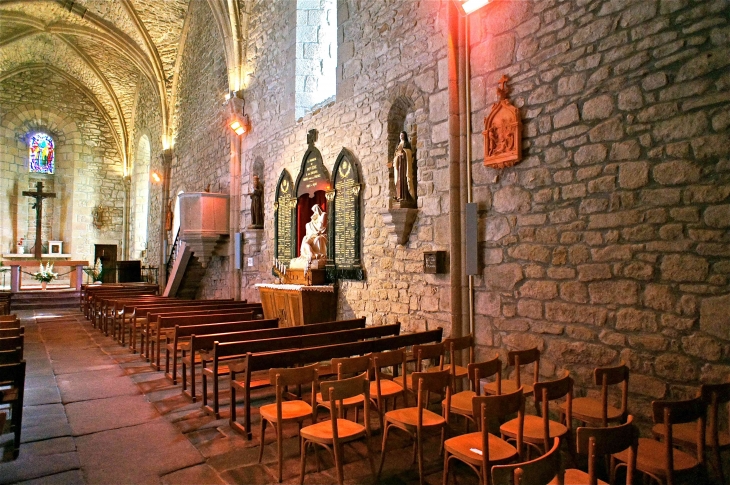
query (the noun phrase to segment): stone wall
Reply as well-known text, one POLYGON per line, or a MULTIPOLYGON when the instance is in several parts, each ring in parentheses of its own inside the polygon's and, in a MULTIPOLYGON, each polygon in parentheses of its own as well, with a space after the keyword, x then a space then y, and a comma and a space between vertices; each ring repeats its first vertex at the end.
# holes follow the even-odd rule
MULTIPOLYGON (((181 53, 178 102, 176 109, 173 146, 175 156, 172 167, 170 193, 173 198, 180 192, 199 192, 209 188, 211 192, 230 193, 230 155, 229 129, 226 122, 228 115, 227 109, 224 105, 228 91, 228 81, 223 40, 216 26, 215 20, 207 2, 191 2, 188 14, 189 31, 181 53)), ((209 265, 202 283, 200 297, 211 298, 232 297, 228 257, 216 257, 209 265)), ((170 243, 176 235, 170 234, 170 243)))
POLYGON ((476 278, 477 336, 481 357, 536 345, 542 352, 541 373, 547 379, 569 369, 579 387, 578 394, 593 393, 591 372, 595 366, 626 362, 631 368, 629 409, 646 420, 653 399, 694 395, 698 382, 724 380, 730 372, 729 286, 730 168, 728 129, 730 122, 730 52, 727 1, 553 1, 498 2, 472 18, 472 47, 475 199, 479 204, 481 275, 476 278), (483 167, 482 121, 496 99, 496 82, 503 73, 510 77, 511 99, 520 108, 524 124, 524 161, 511 169, 497 170, 483 167))
POLYGON ((20 192, 27 189, 31 179, 43 179, 46 189, 52 184, 58 199, 45 207, 52 211, 53 226, 45 234, 53 234, 53 239, 64 241, 63 251, 79 259, 93 260, 95 243, 116 244, 121 251, 124 200, 122 158, 109 126, 91 98, 51 70, 35 69, 22 72, 0 83, 0 212, 10 216, 0 221, 0 252, 15 252, 15 241, 25 235, 28 250, 33 244, 36 234, 25 234, 34 227, 35 213, 20 192), (54 175, 29 175, 27 166, 28 156, 26 136, 36 131, 46 131, 53 137, 56 144, 56 171, 54 175), (96 206, 103 207, 105 213, 104 226, 98 230, 93 224, 92 212, 96 206), (44 78, 42 86, 36 81, 44 78))

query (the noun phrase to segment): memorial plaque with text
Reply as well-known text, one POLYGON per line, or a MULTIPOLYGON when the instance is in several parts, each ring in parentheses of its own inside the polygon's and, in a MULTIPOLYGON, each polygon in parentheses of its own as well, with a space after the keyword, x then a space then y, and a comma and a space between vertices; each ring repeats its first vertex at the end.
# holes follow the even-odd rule
POLYGON ((343 149, 334 167, 334 182, 333 213, 332 222, 334 226, 333 242, 335 271, 338 278, 363 280, 364 276, 362 270, 360 254, 361 225, 360 220, 361 201, 360 197, 361 185, 358 167, 353 156, 347 150, 343 149))
POLYGON ((293 221, 292 212, 295 202, 292 181, 288 171, 284 170, 281 175, 277 187, 275 202, 275 248, 276 252, 275 256, 281 263, 288 263, 293 256, 292 236, 293 234, 292 225, 293 221))

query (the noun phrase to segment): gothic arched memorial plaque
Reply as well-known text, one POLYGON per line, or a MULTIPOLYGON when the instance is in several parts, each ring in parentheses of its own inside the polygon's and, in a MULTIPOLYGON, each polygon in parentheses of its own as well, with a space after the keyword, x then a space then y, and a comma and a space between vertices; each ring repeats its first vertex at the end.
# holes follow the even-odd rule
POLYGON ((490 114, 485 119, 485 127, 483 132, 484 138, 484 165, 496 168, 503 168, 513 166, 522 159, 522 125, 519 110, 507 98, 507 76, 503 75, 500 80, 497 90, 498 100, 492 107, 490 114))
POLYGON ((358 165, 354 157, 348 150, 343 148, 335 164, 333 173, 334 197, 330 204, 331 209, 333 230, 332 235, 331 250, 334 255, 334 268, 328 267, 329 277, 334 278, 363 280, 364 276, 362 269, 360 247, 361 235, 360 212, 361 204, 360 200, 361 184, 358 165))
POLYGON ((293 236, 292 225, 293 221, 292 214, 296 201, 294 197, 294 188, 291 177, 286 169, 283 170, 278 182, 275 197, 274 207, 275 213, 275 258, 283 263, 287 263, 293 258, 293 236))

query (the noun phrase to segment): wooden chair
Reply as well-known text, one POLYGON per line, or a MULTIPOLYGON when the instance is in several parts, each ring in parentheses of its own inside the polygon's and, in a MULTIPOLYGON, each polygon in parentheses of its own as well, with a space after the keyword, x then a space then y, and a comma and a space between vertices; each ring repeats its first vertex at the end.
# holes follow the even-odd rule
MULTIPOLYGON (((601 400, 586 397, 574 398, 572 402, 572 413, 573 419, 583 422, 590 426, 601 426, 606 427, 611 422, 625 422, 628 412, 628 393, 629 369, 625 364, 612 367, 601 367, 594 369, 594 383, 601 386, 601 400), (621 384, 621 407, 617 408, 608 404, 608 398, 609 386, 621 384)), ((565 403, 561 408, 561 417, 565 416, 565 403)))
POLYGON ((398 396, 402 396, 405 404, 407 407, 407 400, 405 391, 401 384, 394 382, 394 375, 381 372, 386 368, 392 367, 395 374, 399 365, 401 367, 401 372, 405 374, 406 364, 406 355, 404 349, 393 350, 395 351, 371 353, 370 356, 374 380, 370 382, 370 398, 375 405, 379 415, 380 429, 382 430, 384 426, 383 421, 383 416, 388 410, 388 399, 393 398, 393 408, 395 410, 398 396))
POLYGON ((473 414, 472 399, 476 396, 480 396, 480 382, 482 378, 488 378, 496 375, 496 379, 497 395, 501 394, 501 373, 502 365, 499 357, 496 357, 489 361, 478 363, 469 363, 467 367, 467 374, 469 378, 470 386, 470 390, 461 391, 452 395, 450 412, 456 414, 466 417, 466 431, 469 432, 469 422, 474 421, 473 414))
MULTIPOLYGON (((346 358, 335 358, 331 359, 331 369, 337 372, 337 379, 340 380, 369 371, 370 367, 370 355, 346 358)), ((342 406, 342 413, 346 419, 349 408, 355 408, 356 412, 355 417, 355 422, 359 421, 359 408, 364 406, 363 398, 362 394, 357 394, 349 398, 338 402, 338 406, 342 406)), ((321 392, 316 395, 317 408, 322 407, 329 409, 330 404, 330 400, 321 392)))
POLYGON ((22 416, 24 393, 24 388, 26 369, 26 362, 22 360, 15 363, 0 365, 0 387, 2 387, 2 391, 0 391, 0 404, 5 405, 10 405, 11 417, 11 429, 14 433, 14 444, 13 457, 18 458, 21 440, 22 416))
MULTIPOLYGON (((639 438, 636 456, 636 469, 662 484, 673 485, 681 478, 690 476, 700 471, 704 466, 705 430, 706 403, 699 397, 694 399, 679 401, 652 401, 652 408, 653 419, 655 423, 661 423, 663 430, 664 442, 646 438, 639 438), (695 429, 697 457, 685 452, 674 448, 673 425, 694 422, 695 429)), ((620 462, 613 467, 613 471, 620 466, 624 466, 630 460, 629 451, 625 450, 612 456, 620 462)))
MULTIPOLYGON (((438 371, 443 370, 443 363, 444 345, 442 341, 441 343, 414 345, 412 349, 412 354, 415 361, 415 372, 421 372, 426 370, 423 365, 423 361, 438 361, 438 371)), ((394 382, 400 385, 410 392, 414 392, 414 388, 415 382, 407 377, 413 374, 406 374, 404 367, 404 372, 400 375, 393 378, 394 382)))
MULTIPOLYGON (((719 483, 726 483, 720 454, 722 450, 730 449, 730 431, 726 430, 720 431, 719 426, 719 415, 720 405, 730 403, 730 382, 720 384, 702 384, 700 393, 701 397, 706 404, 708 412, 705 447, 710 453, 711 463, 719 478, 719 483)), ((671 426, 674 444, 689 448, 697 448, 697 431, 694 423, 682 423, 671 426)), ((656 424, 652 429, 653 435, 658 439, 665 437, 663 424, 656 424)))
MULTIPOLYGON (((515 375, 514 379, 505 379, 501 381, 501 391, 505 393, 512 393, 522 386, 525 396, 532 395, 534 383, 538 382, 539 374, 539 367, 540 351, 536 348, 526 349, 528 350, 512 351, 508 352, 508 361, 507 365, 515 367, 515 375), (533 384, 526 384, 521 381, 521 367, 534 363, 534 371, 533 384)), ((496 383, 490 383, 485 385, 484 390, 486 394, 497 394, 496 383)))
MULTIPOLYGON (((572 415, 572 403, 573 379, 567 374, 565 377, 552 381, 536 382, 534 388, 535 405, 540 415, 526 415, 524 421, 524 442, 537 449, 541 446, 543 452, 547 453, 552 445, 552 441, 558 438, 569 438, 572 415), (549 419, 549 402, 563 398, 567 398, 566 417, 566 425, 549 419)), ((503 424, 500 428, 502 435, 513 439, 517 438, 518 422, 516 418, 503 424)))
MULTIPOLYGON (((638 444, 639 430, 633 423, 633 417, 629 415, 625 424, 612 427, 579 427, 576 432, 576 449, 578 454, 587 455, 588 459, 588 473, 578 469, 569 469, 565 470, 564 482, 568 484, 603 485, 608 485, 604 481, 597 479, 597 467, 598 457, 611 455, 626 450, 628 454, 626 485, 633 485, 633 475, 636 465, 636 451, 638 444)), ((615 483, 615 476, 611 476, 610 483, 615 483)), ((558 480, 553 480, 549 485, 556 485, 558 480)))
POLYGON ((492 468, 492 475, 493 485, 548 485, 552 480, 556 480, 557 485, 564 485, 561 456, 559 452, 560 440, 556 439, 553 444, 551 449, 545 454, 533 460, 521 463, 505 465, 497 465, 492 468))
MULTIPOLYGON (((444 362, 443 369, 450 370, 454 381, 454 387, 457 381, 468 377, 467 367, 456 364, 457 360, 456 358, 457 352, 469 349, 469 354, 467 364, 474 362, 474 339, 471 334, 462 337, 448 338, 443 341, 444 349, 444 362), (448 359, 445 358, 448 354, 448 359)), ((432 367, 427 371, 437 371, 441 369, 432 367)))
POLYGON ((514 393, 491 396, 477 396, 472 399, 473 408, 472 413, 478 425, 480 431, 457 436, 449 439, 444 442, 445 455, 444 460, 443 485, 448 484, 449 466, 450 460, 457 459, 469 466, 478 476, 482 485, 490 485, 492 481, 490 475, 491 468, 494 464, 507 463, 521 456, 522 444, 522 435, 524 420, 524 396, 521 389, 514 393), (490 419, 502 419, 514 413, 518 414, 516 447, 489 432, 489 425, 490 419))
POLYGON ((417 402, 415 407, 408 407, 387 412, 384 417, 385 421, 383 436, 381 459, 376 481, 379 481, 384 462, 388 435, 390 428, 395 427, 408 433, 414 440, 414 452, 413 461, 418 460, 419 478, 420 484, 423 485, 423 434, 426 430, 435 429, 441 429, 441 443, 443 444, 448 425, 451 391, 451 376, 449 371, 443 370, 439 372, 416 372, 412 374, 412 388, 417 390, 417 402), (442 416, 427 409, 431 392, 446 394, 446 406, 442 406, 442 416))
POLYGON ((304 477, 306 469, 306 450, 308 445, 318 445, 323 447, 333 454, 339 484, 343 485, 343 464, 344 458, 342 445, 364 437, 366 441, 366 448, 372 472, 374 468, 369 446, 370 436, 369 421, 370 386, 366 373, 351 378, 334 381, 325 381, 321 383, 321 393, 330 411, 330 420, 316 423, 301 429, 301 462, 300 485, 304 483, 304 477), (364 406, 364 425, 341 418, 346 402, 356 400, 364 406))
POLYGON ((269 372, 270 382, 275 385, 276 403, 260 406, 261 422, 261 437, 259 457, 259 463, 262 461, 265 431, 267 422, 271 423, 275 430, 277 435, 278 481, 282 482, 283 460, 283 435, 282 428, 285 423, 296 422, 301 430, 303 420, 311 418, 313 424, 316 423, 316 408, 315 397, 318 384, 318 364, 297 368, 272 368, 269 372), (311 404, 301 400, 292 400, 284 401, 283 395, 284 389, 288 386, 298 386, 311 384, 311 404))

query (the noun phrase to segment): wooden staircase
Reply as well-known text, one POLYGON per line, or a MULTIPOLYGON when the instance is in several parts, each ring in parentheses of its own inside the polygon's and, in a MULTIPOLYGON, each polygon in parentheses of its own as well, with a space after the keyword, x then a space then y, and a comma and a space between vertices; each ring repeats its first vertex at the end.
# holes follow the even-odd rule
POLYGON ((176 297, 186 299, 196 299, 202 279, 205 274, 206 270, 194 255, 189 246, 184 242, 180 242, 174 254, 176 258, 172 262, 171 270, 167 280, 167 284, 163 294, 165 296, 176 297))

